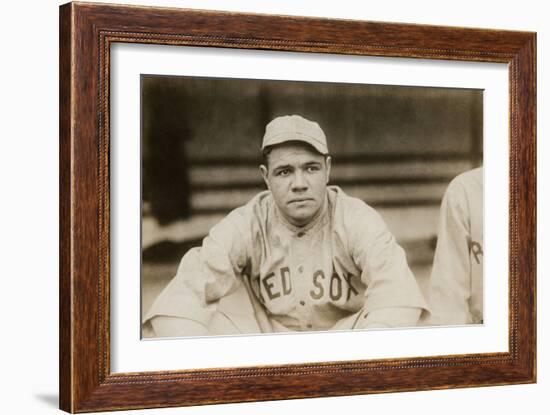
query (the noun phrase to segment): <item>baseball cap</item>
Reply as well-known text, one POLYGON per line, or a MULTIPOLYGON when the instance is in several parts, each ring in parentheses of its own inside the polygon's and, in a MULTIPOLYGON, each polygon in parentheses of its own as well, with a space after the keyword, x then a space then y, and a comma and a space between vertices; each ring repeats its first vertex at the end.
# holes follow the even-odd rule
POLYGON ((318 123, 306 119, 298 115, 288 115, 275 118, 267 125, 262 144, 262 150, 269 146, 271 146, 289 141, 299 141, 304 142, 312 146, 320 153, 324 155, 328 154, 328 149, 325 135, 318 123))

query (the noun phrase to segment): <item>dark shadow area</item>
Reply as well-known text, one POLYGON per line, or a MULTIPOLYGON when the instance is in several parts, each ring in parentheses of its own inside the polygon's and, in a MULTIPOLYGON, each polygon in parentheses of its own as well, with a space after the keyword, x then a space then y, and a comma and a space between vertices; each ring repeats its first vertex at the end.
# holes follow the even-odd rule
POLYGON ((142 259, 144 262, 163 263, 165 262, 177 264, 182 255, 182 252, 186 252, 190 249, 194 247, 200 246, 202 242, 202 238, 198 239, 179 242, 167 241, 162 241, 147 248, 142 251, 142 259))
POLYGON ((39 393, 34 396, 40 401, 46 404, 47 406, 57 408, 59 407, 59 398, 58 394, 39 393))

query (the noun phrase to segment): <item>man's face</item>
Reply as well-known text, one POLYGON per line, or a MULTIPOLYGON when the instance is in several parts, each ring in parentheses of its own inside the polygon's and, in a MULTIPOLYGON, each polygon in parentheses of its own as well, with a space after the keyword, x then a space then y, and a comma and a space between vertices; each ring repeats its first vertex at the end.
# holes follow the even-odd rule
POLYGON ((316 217, 320 212, 326 196, 326 189, 329 178, 331 163, 331 159, 320 154, 307 144, 298 142, 287 142, 274 147, 268 156, 268 166, 262 165, 260 167, 263 178, 272 194, 275 202, 283 216, 292 224, 296 226, 304 226, 316 217))

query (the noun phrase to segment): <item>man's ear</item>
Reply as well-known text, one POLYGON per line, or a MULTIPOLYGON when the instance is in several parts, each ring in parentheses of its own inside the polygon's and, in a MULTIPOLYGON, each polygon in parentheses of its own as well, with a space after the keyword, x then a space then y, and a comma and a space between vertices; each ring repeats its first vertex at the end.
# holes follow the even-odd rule
POLYGON ((330 179, 331 163, 331 158, 332 157, 328 156, 325 158, 326 170, 326 183, 328 184, 330 179))
POLYGON ((268 168, 264 165, 263 164, 259 166, 259 167, 262 177, 268 189, 269 189, 268 174, 268 168))

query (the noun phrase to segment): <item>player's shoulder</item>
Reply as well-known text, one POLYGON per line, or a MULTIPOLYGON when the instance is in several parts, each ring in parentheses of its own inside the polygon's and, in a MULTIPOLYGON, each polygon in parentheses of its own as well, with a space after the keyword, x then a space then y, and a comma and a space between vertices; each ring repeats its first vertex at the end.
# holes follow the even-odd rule
POLYGON ((447 193, 450 197, 454 195, 456 196, 460 194, 464 195, 477 189, 482 189, 483 185, 483 167, 480 167, 461 173, 451 180, 447 189, 447 193))
POLYGON ((363 200, 359 198, 348 195, 341 189, 334 186, 329 188, 329 201, 332 200, 333 204, 333 232, 352 253, 358 247, 363 247, 376 240, 381 235, 385 235, 387 230, 385 222, 380 214, 363 200))
POLYGON ((348 223, 353 224, 355 220, 360 219, 364 220, 366 219, 379 220, 380 216, 377 211, 363 200, 359 198, 351 196, 346 193, 338 186, 328 186, 329 200, 331 203, 334 215, 343 218, 348 223))
POLYGON ((262 222, 266 219, 273 204, 272 196, 270 191, 266 190, 258 193, 251 200, 245 204, 232 210, 228 215, 227 218, 237 226, 251 226, 253 223, 262 222))
POLYGON ((472 183, 479 184, 483 183, 483 167, 479 167, 474 169, 464 172, 456 176, 452 181, 461 184, 467 184, 467 185, 472 183))

